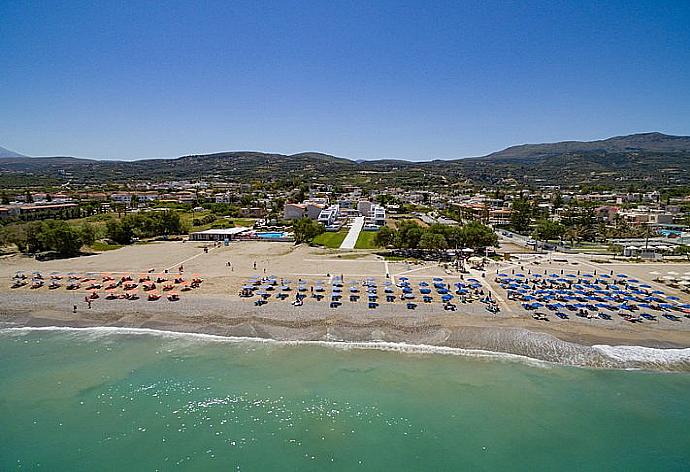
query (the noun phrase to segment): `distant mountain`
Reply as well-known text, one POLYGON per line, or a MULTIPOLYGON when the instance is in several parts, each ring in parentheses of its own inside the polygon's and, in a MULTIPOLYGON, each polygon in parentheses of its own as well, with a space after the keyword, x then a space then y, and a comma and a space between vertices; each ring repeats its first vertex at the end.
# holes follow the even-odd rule
POLYGON ((68 179, 74 183, 96 185, 110 182, 151 181, 193 179, 217 179, 240 182, 267 182, 283 179, 299 182, 319 182, 337 185, 354 184, 372 188, 387 186, 414 188, 429 188, 470 183, 495 186, 514 185, 565 185, 625 187, 635 184, 647 187, 690 185, 690 137, 670 136, 659 133, 643 133, 588 142, 571 141, 556 143, 519 145, 482 157, 421 162, 394 160, 352 160, 314 152, 308 152, 290 155, 246 151, 184 156, 178 158, 129 161, 107 161, 66 157, 7 157, 0 160, 0 184, 16 182, 38 182, 39 177, 58 183, 68 179))
POLYGON ((0 146, 0 158, 17 158, 26 157, 26 156, 7 149, 0 146))
POLYGON ((605 140, 589 141, 569 141, 554 143, 516 145, 485 156, 492 159, 529 158, 552 156, 569 153, 600 152, 609 153, 632 152, 690 152, 690 136, 672 136, 656 132, 614 137, 605 140))

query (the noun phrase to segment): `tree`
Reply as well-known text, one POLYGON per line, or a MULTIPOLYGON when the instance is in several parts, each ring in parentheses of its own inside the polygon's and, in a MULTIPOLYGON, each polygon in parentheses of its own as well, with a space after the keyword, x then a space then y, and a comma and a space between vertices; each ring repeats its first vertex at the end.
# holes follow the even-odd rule
POLYGON ((556 193, 552 203, 554 209, 557 209, 562 207, 564 202, 561 194, 560 191, 556 193))
POLYGON ((117 244, 129 244, 132 242, 134 235, 134 228, 129 223, 120 220, 112 219, 106 223, 106 236, 117 244))
POLYGON ((463 245, 468 247, 475 248, 475 249, 498 245, 498 237, 494 231, 490 227, 475 221, 467 224, 462 228, 463 240, 463 245))
POLYGON ((441 234, 427 231, 423 233, 419 241, 419 248, 424 249, 436 251, 444 250, 448 248, 447 242, 444 236, 441 234))
POLYGON ((566 229, 565 233, 564 234, 565 238, 570 241, 572 247, 573 245, 581 239, 581 234, 579 228, 575 226, 566 229))
POLYGON ((548 220, 540 220, 537 224, 533 233, 534 238, 538 240, 546 241, 550 240, 559 239, 565 232, 565 227, 560 223, 548 220))
POLYGON ((517 232, 526 232, 530 227, 533 210, 531 203, 527 199, 521 198, 513 201, 511 209, 511 227, 517 232))
POLYGON ((30 191, 31 190, 26 190, 25 195, 25 199, 26 203, 33 203, 34 201, 34 200, 30 191))
POLYGON ((303 218, 295 221, 293 224, 293 230, 295 237, 297 243, 311 242, 314 238, 325 231, 325 228, 322 224, 308 218, 303 218))
POLYGON ((124 212, 126 215, 127 208, 126 210, 126 205, 127 204, 118 202, 119 203, 114 203, 113 206, 117 213, 119 218, 121 217, 124 212))
POLYGON ((16 244, 21 252, 32 253, 47 251, 53 251, 64 257, 68 257, 78 255, 82 246, 91 238, 88 229, 70 224, 61 220, 45 220, 21 225, 16 225, 7 236, 7 241, 16 244))
POLYGON ((392 246, 397 232, 386 226, 383 227, 376 233, 374 240, 375 244, 382 247, 392 246))
POLYGON ((53 250, 62 256, 71 256, 78 255, 83 244, 82 233, 80 229, 71 225, 65 221, 57 220, 47 220, 43 222, 40 238, 43 240, 44 249, 53 250))
POLYGON ((396 196, 388 194, 378 194, 375 199, 378 204, 383 206, 387 206, 393 204, 399 204, 400 202, 396 196))
POLYGON ((82 241, 83 245, 90 246, 96 241, 96 228, 92 225, 88 223, 84 223, 81 227, 81 233, 82 241))
POLYGON ((416 222, 409 220, 404 220, 399 224, 394 241, 394 246, 400 248, 408 248, 412 249, 417 248, 424 231, 416 222))
POLYGON ((9 204, 10 202, 10 200, 6 192, 5 191, 1 191, 3 192, 0 195, 0 203, 5 204, 9 204))
POLYGON ((577 220, 577 224, 579 228, 582 235, 582 239, 589 241, 593 241, 596 237, 596 219, 594 209, 590 207, 582 209, 584 210, 580 212, 580 215, 577 220))
POLYGON ((690 246, 688 245, 680 245, 675 249, 675 253, 679 255, 685 255, 690 262, 690 246))

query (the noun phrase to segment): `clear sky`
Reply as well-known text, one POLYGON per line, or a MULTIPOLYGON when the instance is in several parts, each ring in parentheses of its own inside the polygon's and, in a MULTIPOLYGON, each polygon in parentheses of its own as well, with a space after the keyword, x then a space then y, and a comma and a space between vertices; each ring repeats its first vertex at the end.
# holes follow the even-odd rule
POLYGON ((83 157, 130 159, 235 150, 255 150, 285 153, 319 151, 355 159, 394 158, 421 160, 481 155, 515 144, 576 139, 596 139, 635 132, 656 131, 690 135, 690 1, 509 2, 353 1, 278 2, 46 1, 0 0, 0 145, 28 155, 71 155, 83 157))

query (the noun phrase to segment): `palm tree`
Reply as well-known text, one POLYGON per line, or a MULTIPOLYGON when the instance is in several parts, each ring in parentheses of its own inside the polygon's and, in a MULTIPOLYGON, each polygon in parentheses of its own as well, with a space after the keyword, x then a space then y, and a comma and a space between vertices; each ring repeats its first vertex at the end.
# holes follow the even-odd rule
POLYGON ((564 239, 569 240, 571 244, 571 247, 574 246, 575 242, 580 240, 581 238, 581 233, 579 228, 575 226, 572 226, 567 229, 564 235, 564 239))

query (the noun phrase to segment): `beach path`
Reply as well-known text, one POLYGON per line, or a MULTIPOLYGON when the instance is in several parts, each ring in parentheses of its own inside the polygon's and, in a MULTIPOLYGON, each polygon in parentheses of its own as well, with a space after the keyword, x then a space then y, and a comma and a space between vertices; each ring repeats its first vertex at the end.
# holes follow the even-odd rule
POLYGON ((347 234, 340 246, 340 249, 352 249, 354 248, 360 233, 364 225, 364 216, 355 217, 347 234))

